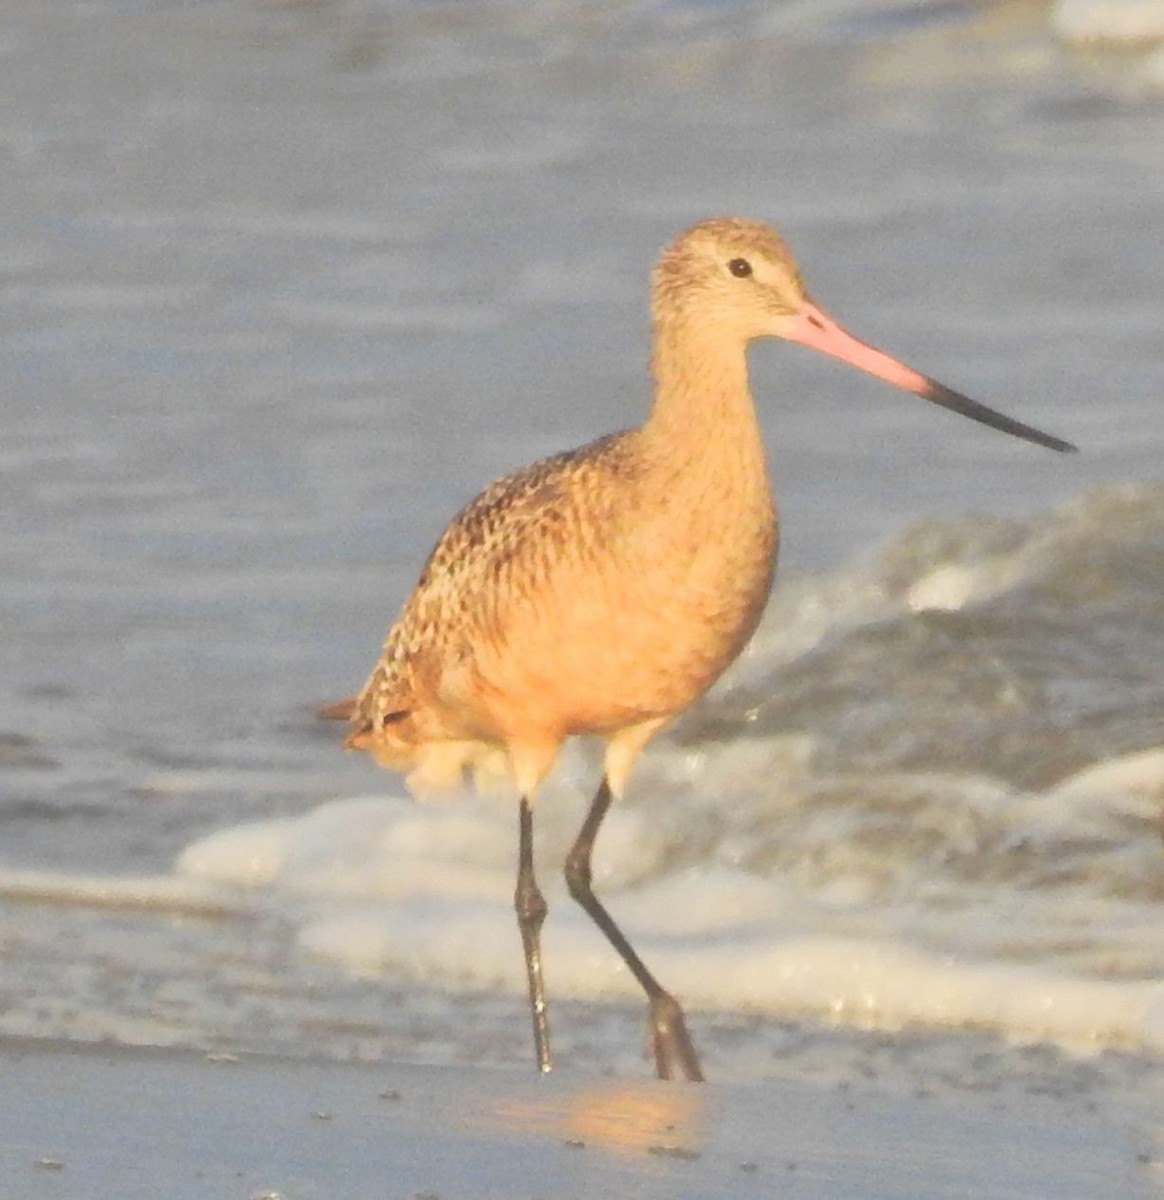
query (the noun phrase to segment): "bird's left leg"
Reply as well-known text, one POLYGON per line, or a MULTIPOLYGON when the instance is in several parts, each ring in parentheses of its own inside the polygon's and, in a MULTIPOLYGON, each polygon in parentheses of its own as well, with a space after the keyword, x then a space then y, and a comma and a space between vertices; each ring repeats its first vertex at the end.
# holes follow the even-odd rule
POLYGON ((591 884, 591 855, 600 825, 614 797, 605 775, 581 830, 566 860, 565 875, 570 893, 602 931, 647 994, 657 1075, 664 1080, 680 1076, 689 1081, 700 1082, 704 1077, 679 1004, 658 982, 639 957, 593 891, 591 884))

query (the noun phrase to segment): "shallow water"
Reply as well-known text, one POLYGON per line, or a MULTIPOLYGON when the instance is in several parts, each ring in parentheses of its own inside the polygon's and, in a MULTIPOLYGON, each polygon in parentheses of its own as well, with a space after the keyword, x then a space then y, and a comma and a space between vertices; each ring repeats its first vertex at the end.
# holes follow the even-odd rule
MULTIPOLYGON (((499 471, 638 418, 645 393, 645 271, 677 227, 716 211, 777 220, 799 253, 816 296, 854 330, 976 397, 1081 444, 1069 460, 982 430, 789 347, 758 347, 752 372, 784 509, 781 577, 766 625, 727 681, 651 751, 600 846, 598 870, 612 905, 693 1009, 720 1072, 884 1070, 902 1078, 1026 1079, 1029 1062, 1070 1088, 1151 1076, 1164 1036, 1158 811, 1164 792, 1164 531, 1160 244, 1164 226, 1164 102, 1145 67, 1152 50, 1071 49, 1042 5, 558 5, 107 3, 28 4, 3 20, 0 331, 8 364, 3 461, 0 878, 5 1032, 498 1062, 527 1053, 511 912, 513 811, 502 803, 420 808, 311 719, 311 706, 358 685, 431 540, 456 506, 499 471)), ((547 937, 561 1054, 574 1061, 636 1070, 638 1006, 603 945, 551 888, 547 937)), ((594 783, 583 749, 568 757, 538 816, 547 886, 594 783)))

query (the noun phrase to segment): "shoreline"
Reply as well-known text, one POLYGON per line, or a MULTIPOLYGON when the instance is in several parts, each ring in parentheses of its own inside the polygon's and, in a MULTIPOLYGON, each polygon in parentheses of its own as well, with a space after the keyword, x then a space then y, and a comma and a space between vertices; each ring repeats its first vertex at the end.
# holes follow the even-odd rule
POLYGON ((1006 1099, 987 1094, 948 1098, 896 1095, 854 1084, 830 1087, 795 1081, 697 1086, 499 1069, 329 1062, 163 1049, 8 1039, 0 1042, 0 1069, 7 1084, 0 1094, 0 1197, 111 1200, 221 1196, 340 1199, 375 1196, 441 1198, 643 1196, 689 1200, 770 1195, 776 1187, 800 1198, 931 1200, 943 1196, 1031 1200, 1117 1200, 1161 1194, 1161 1142, 1149 1123, 1105 1105, 1074 1107, 1038 1095, 1006 1099))

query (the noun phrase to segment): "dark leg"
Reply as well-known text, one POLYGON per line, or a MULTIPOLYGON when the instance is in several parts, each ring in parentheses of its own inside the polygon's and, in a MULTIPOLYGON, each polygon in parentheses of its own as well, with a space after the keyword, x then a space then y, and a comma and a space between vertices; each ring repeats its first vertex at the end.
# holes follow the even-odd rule
POLYGON ((539 1071, 546 1073, 552 1069, 547 1011, 542 974, 540 931, 547 912, 547 905, 536 883, 533 865, 532 812, 526 797, 521 798, 520 809, 519 865, 515 895, 515 904, 525 957, 537 1063, 539 1071))
POLYGON ((635 952, 621 931, 591 889, 591 855, 599 828, 612 802, 612 794, 604 776, 581 830, 566 860, 565 875, 570 893, 598 926, 622 958, 648 996, 651 1033, 658 1077, 669 1080, 678 1076, 694 1082, 704 1081, 697 1055, 687 1030, 681 1006, 658 982, 635 952))

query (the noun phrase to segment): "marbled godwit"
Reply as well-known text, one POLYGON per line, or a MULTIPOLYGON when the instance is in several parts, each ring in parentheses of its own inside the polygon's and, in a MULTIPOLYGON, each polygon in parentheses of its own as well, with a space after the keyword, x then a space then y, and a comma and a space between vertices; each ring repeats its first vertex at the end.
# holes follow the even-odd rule
POLYGON ((747 643, 766 603, 776 558, 777 523, 762 441, 748 385, 745 350, 752 338, 771 336, 802 343, 979 422, 1058 451, 1075 447, 963 397, 849 335, 810 300, 784 241, 764 224, 738 219, 712 219, 692 227, 667 246, 654 270, 652 291, 654 403, 646 423, 537 463, 495 482, 458 514, 436 544, 360 696, 324 711, 354 723, 345 745, 367 750, 385 767, 410 770, 409 783, 418 790, 459 781, 464 771, 504 763, 520 797, 516 908, 525 957, 538 1067, 547 1072, 552 1065, 539 938, 547 907, 533 875, 532 801, 566 737, 594 733, 606 740, 603 778, 564 867, 569 891, 606 936, 647 995, 652 1043, 659 1077, 703 1078, 680 1006, 648 970, 591 888, 591 853, 604 815, 624 789, 632 762, 647 741, 711 685, 747 643))

